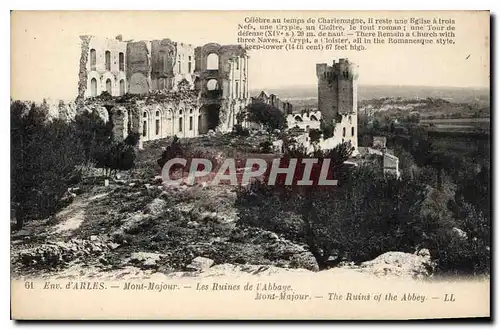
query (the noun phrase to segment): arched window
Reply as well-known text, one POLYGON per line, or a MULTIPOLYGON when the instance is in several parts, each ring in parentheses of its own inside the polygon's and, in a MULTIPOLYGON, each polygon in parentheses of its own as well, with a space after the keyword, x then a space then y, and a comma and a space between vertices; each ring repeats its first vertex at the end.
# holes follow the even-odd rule
POLYGON ((214 90, 218 90, 219 89, 218 85, 218 81, 215 79, 210 79, 207 83, 207 89, 210 91, 214 90))
POLYGON ((350 115, 348 118, 349 124, 352 124, 352 119, 350 115))
POLYGON ((96 68, 96 51, 95 49, 91 49, 90 52, 90 66, 91 70, 95 70, 96 68))
POLYGON ((159 67, 160 71, 167 71, 167 62, 166 53, 163 51, 159 51, 159 67))
POLYGON ((105 70, 110 71, 111 71, 111 55, 110 51, 106 51, 105 54, 105 70))
POLYGON ((156 114, 155 127, 155 134, 158 135, 160 134, 160 111, 156 111, 156 112, 155 116, 156 114))
POLYGON ((143 129, 142 133, 143 137, 147 137, 148 133, 148 115, 147 111, 144 111, 143 114, 143 129))
POLYGON ((119 69, 120 71, 124 71, 124 54, 125 53, 121 52, 119 54, 119 69))
POLYGON ((189 112, 191 115, 193 113, 193 109, 190 109, 189 112))
POLYGON ((346 135, 346 129, 344 126, 343 131, 343 137, 347 136, 346 135))
POLYGON ((181 132, 183 131, 183 118, 181 117, 179 117, 179 127, 178 131, 181 132))
POLYGON ((351 135, 354 136, 355 134, 355 129, 353 126, 351 129, 351 135))
POLYGON ((181 108, 179 111, 179 115, 182 115, 183 114, 183 110, 181 108))
POLYGON ((125 95, 125 82, 122 78, 122 80, 120 80, 120 94, 121 96, 125 95))
POLYGON ((209 70, 218 70, 219 68, 219 58, 217 54, 213 53, 212 53, 207 56, 207 65, 206 69, 209 70))
POLYGON ((97 96, 97 80, 94 78, 92 78, 91 81, 91 96, 93 97, 97 96))
POLYGON ((112 84, 111 79, 108 78, 106 81, 106 90, 111 96, 112 92, 112 84))

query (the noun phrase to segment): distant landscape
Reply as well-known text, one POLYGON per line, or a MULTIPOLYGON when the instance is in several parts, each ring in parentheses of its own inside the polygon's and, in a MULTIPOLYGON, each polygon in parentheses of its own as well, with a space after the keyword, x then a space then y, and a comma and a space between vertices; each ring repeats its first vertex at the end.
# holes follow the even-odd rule
MULTIPOLYGON (((361 101, 388 97, 395 98, 413 99, 422 98, 438 98, 457 103, 465 103, 476 102, 482 106, 489 105, 490 101, 490 92, 488 88, 470 88, 448 87, 407 86, 371 85, 358 85, 358 100, 361 101)), ((276 94, 283 100, 289 100, 293 103, 298 102, 299 106, 306 100, 317 100, 317 87, 314 85, 310 86, 295 86, 276 88, 264 89, 266 92, 276 94)), ((256 96, 262 90, 250 90, 251 96, 256 96)))
MULTIPOLYGON (((387 124, 408 121, 420 124, 430 130, 444 132, 479 132, 488 133, 490 129, 490 89, 482 88, 432 87, 418 86, 389 86, 359 85, 358 90, 358 111, 360 118, 365 118, 369 121, 376 120, 387 124)), ((296 86, 271 89, 264 89, 269 94, 274 93, 282 100, 289 100, 293 105, 293 111, 296 113, 306 109, 312 109, 317 108, 317 86, 296 86)), ((250 95, 257 95, 260 91, 253 90, 250 95)))

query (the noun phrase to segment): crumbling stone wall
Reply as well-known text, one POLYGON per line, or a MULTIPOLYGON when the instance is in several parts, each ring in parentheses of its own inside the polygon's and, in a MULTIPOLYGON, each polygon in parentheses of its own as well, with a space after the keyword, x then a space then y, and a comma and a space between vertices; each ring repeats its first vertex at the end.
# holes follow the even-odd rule
MULTIPOLYGON (((209 43, 195 49, 196 64, 195 73, 198 79, 196 85, 199 89, 201 93, 203 106, 211 106, 211 109, 215 109, 214 104, 219 105, 219 126, 216 128, 221 131, 227 131, 231 130, 235 123, 235 119, 238 113, 249 103, 247 74, 248 70, 248 57, 244 48, 239 45, 222 45, 215 43, 209 43), (218 69, 213 69, 208 67, 208 57, 212 54, 216 54, 218 58, 218 69), (210 80, 216 80, 219 88, 215 91, 209 91, 208 84, 210 80)), ((202 113, 202 119, 205 120, 208 116, 202 113)), ((206 122, 202 126, 206 127, 206 122)))
POLYGON ((127 45, 127 79, 129 83, 129 93, 134 94, 147 94, 150 90, 150 73, 151 71, 148 47, 145 41, 140 41, 138 42, 129 42, 127 45))
MULTIPOLYGON (((204 105, 217 112, 217 130, 230 131, 236 122, 236 116, 249 104, 248 85, 248 57, 244 48, 239 45, 222 45, 211 43, 195 48, 190 44, 175 42, 169 39, 148 41, 124 42, 120 35, 114 39, 101 39, 86 35, 82 39, 82 52, 79 77, 78 109, 87 107, 86 99, 91 96, 102 101, 103 92, 111 86, 111 95, 113 99, 105 101, 113 103, 117 100, 113 98, 125 94, 120 103, 126 103, 129 121, 127 130, 142 131, 145 122, 133 112, 143 113, 133 105, 137 100, 131 101, 130 97, 136 95, 142 98, 145 104, 170 102, 164 98, 179 99, 188 103, 196 103, 197 116, 193 123, 186 121, 190 131, 195 131, 194 135, 199 133, 199 119, 214 116, 200 116, 200 110, 204 105), (212 53, 217 55, 218 66, 217 70, 207 70, 207 56, 212 53), (218 88, 208 93, 207 82, 211 79, 216 79, 218 88), (90 49, 96 49, 96 65, 90 65, 90 49), (106 51, 111 51, 111 70, 106 64, 106 51), (120 52, 125 54, 124 66, 118 65, 120 52), (189 90, 188 99, 183 99, 187 90, 189 90)), ((156 126, 156 117, 153 122, 156 126)))
POLYGON ((383 156, 383 168, 384 174, 390 174, 394 175, 399 178, 400 177, 399 166, 399 161, 398 157, 395 156, 390 154, 384 153, 383 156))
POLYGON ((99 38, 92 36, 81 36, 81 50, 78 89, 77 104, 83 98, 87 97, 98 96, 103 92, 110 88, 110 95, 117 96, 126 92, 127 86, 125 71, 123 67, 120 67, 120 52, 125 58, 126 48, 126 43, 119 39, 99 38), (95 50, 95 64, 92 65, 91 50, 95 50), (109 68, 106 64, 106 53, 109 52, 109 68), (95 81, 94 89, 91 81, 95 81))
POLYGON ((169 90, 173 87, 174 69, 176 64, 177 52, 176 43, 169 39, 164 39, 160 40, 153 40, 151 43, 151 86, 152 90, 169 90))
POLYGON ((127 137, 128 133, 128 109, 124 106, 116 106, 112 108, 113 135, 117 141, 123 141, 127 137))
POLYGON ((87 67, 89 52, 89 47, 91 36, 80 36, 81 42, 81 52, 79 68, 78 85, 78 89, 77 100, 81 99, 85 96, 85 92, 87 88, 88 80, 88 74, 87 67))
POLYGON ((347 114, 357 113, 357 77, 358 79, 357 67, 354 63, 350 63, 347 59, 340 59, 338 63, 333 62, 333 66, 328 66, 326 63, 316 64, 316 70, 318 81, 318 108, 322 113, 325 120, 330 121, 334 120, 338 114, 346 115, 347 114))

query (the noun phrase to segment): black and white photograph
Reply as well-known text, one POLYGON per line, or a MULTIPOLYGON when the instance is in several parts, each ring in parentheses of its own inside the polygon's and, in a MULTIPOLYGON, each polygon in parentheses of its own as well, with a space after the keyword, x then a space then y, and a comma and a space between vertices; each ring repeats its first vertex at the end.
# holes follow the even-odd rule
POLYGON ((12 319, 405 319, 490 317, 490 276, 492 256, 490 42, 490 12, 478 11, 11 11, 10 173, 10 263, 12 319))

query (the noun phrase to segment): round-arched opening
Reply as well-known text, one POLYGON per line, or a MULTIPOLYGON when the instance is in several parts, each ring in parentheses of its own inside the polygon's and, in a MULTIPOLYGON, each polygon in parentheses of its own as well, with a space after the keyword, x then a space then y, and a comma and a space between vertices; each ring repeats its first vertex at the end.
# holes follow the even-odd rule
POLYGON ((120 81, 120 96, 126 95, 125 94, 125 82, 122 78, 120 81))
POLYGON ((217 90, 219 89, 218 85, 218 81, 215 79, 210 79, 207 83, 207 89, 210 91, 217 90))
POLYGON ((209 70, 218 70, 219 68, 219 57, 217 54, 213 53, 212 53, 207 56, 207 64, 206 69, 209 70))
POLYGON ((110 94, 111 96, 112 92, 112 84, 111 79, 108 78, 106 81, 106 92, 110 94))
POLYGON ((94 78, 92 78, 91 81, 91 96, 93 97, 97 96, 97 80, 94 78))

